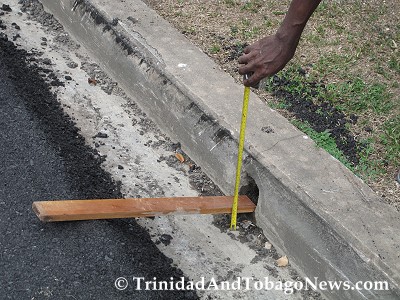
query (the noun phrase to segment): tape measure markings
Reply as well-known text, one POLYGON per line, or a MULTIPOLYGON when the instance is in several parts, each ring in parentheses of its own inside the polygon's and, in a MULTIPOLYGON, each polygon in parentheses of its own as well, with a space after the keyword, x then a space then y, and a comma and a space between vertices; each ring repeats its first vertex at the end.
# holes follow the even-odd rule
POLYGON ((231 221, 230 230, 236 230, 237 224, 237 212, 239 192, 241 173, 242 162, 245 137, 246 124, 247 118, 248 107, 250 91, 250 87, 245 87, 243 101, 242 116, 240 128, 238 155, 236 173, 234 196, 232 207, 231 221))

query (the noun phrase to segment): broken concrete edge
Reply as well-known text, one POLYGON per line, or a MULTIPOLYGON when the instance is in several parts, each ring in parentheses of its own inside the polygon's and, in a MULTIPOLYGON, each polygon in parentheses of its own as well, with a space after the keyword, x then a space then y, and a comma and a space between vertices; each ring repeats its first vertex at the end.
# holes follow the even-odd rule
MULTIPOLYGON (((257 223, 277 248, 291 258, 291 263, 300 268, 304 275, 312 279, 316 276, 319 281, 348 281, 354 284, 359 281, 389 281, 391 291, 330 290, 325 296, 332 299, 394 299, 400 297, 400 236, 400 215, 390 207, 379 200, 370 188, 335 159, 315 145, 286 120, 268 107, 252 93, 249 111, 251 116, 248 122, 244 168, 247 177, 255 180, 260 192, 256 214, 257 223), (260 125, 272 125, 276 134, 261 136, 260 125)), ((235 83, 231 77, 220 70, 211 60, 141 1, 134 1, 128 9, 121 3, 92 0, 64 0, 60 1, 42 0, 44 5, 62 24, 91 54, 128 93, 134 94, 136 99, 143 99, 138 105, 167 133, 182 144, 185 150, 205 171, 226 194, 232 194, 236 163, 237 143, 243 87, 235 83), (135 15, 135 24, 126 21, 130 15, 135 15)))

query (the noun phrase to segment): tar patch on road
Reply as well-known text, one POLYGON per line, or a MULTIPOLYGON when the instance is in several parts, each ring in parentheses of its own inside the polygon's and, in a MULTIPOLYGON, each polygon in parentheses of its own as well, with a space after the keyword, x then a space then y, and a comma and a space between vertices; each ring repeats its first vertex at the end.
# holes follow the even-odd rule
POLYGON ((35 56, 17 48, 3 33, 0 38, 0 134, 2 141, 0 163, 2 167, 0 178, 0 219, 1 237, 0 283, 3 299, 193 299, 198 297, 192 291, 135 291, 132 277, 143 277, 147 280, 170 280, 171 276, 177 282, 183 272, 171 266, 172 260, 164 256, 152 242, 147 231, 132 220, 74 222, 41 224, 30 208, 33 201, 62 198, 121 198, 119 186, 101 167, 102 159, 96 151, 86 145, 73 121, 63 110, 55 95, 51 91, 50 80, 43 79, 35 56), (128 279, 129 286, 123 291, 118 291, 114 284, 116 279, 122 276, 128 279))

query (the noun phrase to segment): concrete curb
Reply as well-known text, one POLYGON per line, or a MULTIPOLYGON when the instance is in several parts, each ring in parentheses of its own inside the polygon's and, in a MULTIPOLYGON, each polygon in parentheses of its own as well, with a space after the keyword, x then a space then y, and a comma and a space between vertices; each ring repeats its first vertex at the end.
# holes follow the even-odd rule
MULTIPOLYGON (((248 122, 244 182, 250 178, 254 179, 260 191, 256 215, 257 223, 276 247, 291 258, 291 262, 312 280, 317 277, 319 281, 350 281, 352 288, 359 281, 388 281, 391 291, 343 290, 321 291, 329 299, 399 299, 400 292, 400 214, 377 198, 373 191, 335 159, 315 145, 281 116, 269 108, 252 93, 248 122), (270 126, 274 132, 268 134, 261 131, 264 126, 270 126)), ((211 60, 141 1, 136 0, 127 8, 123 2, 72 0, 41 0, 44 5, 91 54, 128 93, 135 94, 137 99, 147 99, 138 105, 173 138, 181 142, 184 149, 228 195, 233 191, 240 112, 243 87, 235 83, 233 79, 218 68, 211 60)))

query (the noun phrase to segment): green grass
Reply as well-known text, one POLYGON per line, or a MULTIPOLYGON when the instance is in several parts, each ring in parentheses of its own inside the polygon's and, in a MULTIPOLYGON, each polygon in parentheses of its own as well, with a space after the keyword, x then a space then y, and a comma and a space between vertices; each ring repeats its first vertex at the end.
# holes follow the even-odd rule
POLYGON ((239 30, 237 26, 234 25, 230 27, 230 31, 232 36, 236 36, 238 34, 239 30))
POLYGON ((398 58, 393 55, 392 55, 388 63, 388 67, 393 70, 397 73, 400 74, 400 62, 398 58))
POLYGON ((337 146, 335 140, 333 139, 328 131, 318 132, 311 128, 308 123, 297 120, 293 120, 290 122, 306 134, 315 142, 317 146, 323 149, 337 159, 353 172, 368 182, 385 173, 384 167, 384 163, 382 160, 370 159, 375 152, 374 143, 372 139, 362 141, 363 147, 359 154, 359 162, 356 167, 350 162, 348 160, 343 153, 337 146))
POLYGON ((321 56, 319 60, 315 65, 315 69, 321 77, 325 75, 331 74, 333 73, 341 78, 347 78, 349 70, 354 64, 356 60, 353 56, 348 54, 346 55, 337 54, 326 54, 321 56))
POLYGON ((270 102, 269 105, 272 109, 286 109, 288 108, 288 104, 282 101, 273 101, 275 102, 270 102))
POLYGON ((247 27, 251 26, 251 23, 249 19, 243 19, 241 22, 243 26, 247 27))
POLYGON ((388 112, 393 108, 392 95, 389 93, 386 84, 378 83, 367 84, 360 78, 357 77, 350 80, 343 82, 326 84, 326 89, 325 98, 335 105, 339 109, 346 112, 347 114, 352 113, 362 113, 368 110, 378 115, 384 114, 388 112))
POLYGON ((273 26, 273 24, 271 20, 265 19, 264 22, 264 26, 267 28, 269 28, 273 26))
POLYGON ((245 10, 253 13, 257 13, 259 10, 259 9, 263 7, 263 2, 259 0, 251 0, 247 2, 241 7, 241 10, 245 10))
POLYGON ((240 39, 241 40, 248 40, 259 36, 261 31, 261 27, 257 26, 254 26, 251 21, 252 20, 245 18, 247 19, 242 19, 240 22, 240 26, 235 25, 230 27, 230 31, 231 35, 236 37, 240 39))
POLYGON ((238 3, 234 0, 224 0, 225 5, 226 5, 231 8, 236 6, 237 4, 238 3))
POLYGON ((367 139, 360 142, 364 146, 360 152, 360 156, 359 163, 354 170, 355 174, 356 174, 362 178, 367 181, 374 180, 379 176, 385 174, 384 163, 381 159, 372 159, 375 153, 375 143, 372 137, 367 139))
POLYGON ((273 11, 272 13, 277 16, 285 15, 287 13, 284 11, 273 11))
POLYGON ((398 115, 386 121, 383 125, 383 129, 384 133, 380 136, 382 144, 384 145, 386 150, 385 157, 389 162, 393 163, 396 167, 400 166, 400 116, 398 115))
POLYGON ((242 36, 246 38, 246 39, 250 39, 254 37, 259 35, 260 29, 259 27, 249 27, 251 28, 246 28, 242 30, 242 36))
POLYGON ((216 54, 216 53, 220 52, 221 48, 219 45, 215 44, 211 47, 210 51, 212 54, 216 54))

